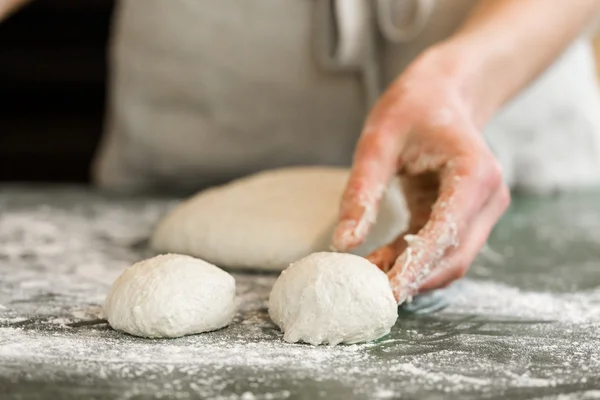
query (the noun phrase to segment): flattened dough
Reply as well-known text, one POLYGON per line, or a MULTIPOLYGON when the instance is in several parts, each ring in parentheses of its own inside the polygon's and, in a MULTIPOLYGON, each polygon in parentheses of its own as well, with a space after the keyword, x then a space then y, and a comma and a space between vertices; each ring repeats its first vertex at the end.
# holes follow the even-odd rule
MULTIPOLYGON (((347 169, 323 167, 296 167, 267 171, 237 180, 226 185, 206 190, 177 206, 159 223, 151 239, 151 245, 156 251, 186 254, 198 257, 222 267, 273 270, 283 270, 292 262, 312 253, 329 250, 334 227, 338 216, 340 201, 349 173, 347 169)), ((398 182, 394 181, 387 190, 382 202, 377 222, 365 243, 353 252, 364 256, 376 248, 393 240, 406 226, 408 219, 404 201, 398 182)))

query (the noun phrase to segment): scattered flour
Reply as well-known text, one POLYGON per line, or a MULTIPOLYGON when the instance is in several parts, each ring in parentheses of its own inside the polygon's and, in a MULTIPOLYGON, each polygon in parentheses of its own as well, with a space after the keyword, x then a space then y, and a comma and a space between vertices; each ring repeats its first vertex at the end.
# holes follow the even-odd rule
MULTIPOLYGON (((504 271, 523 250, 515 240, 511 251, 493 247, 499 254, 492 263, 485 260, 472 270, 477 279, 467 279, 448 289, 445 295, 450 304, 444 311, 431 315, 402 315, 390 335, 374 343, 328 347, 286 343, 267 313, 268 295, 277 276, 236 272, 238 310, 231 327, 211 333, 174 339, 145 340, 112 331, 103 320, 100 306, 113 280, 131 263, 151 255, 143 243, 157 220, 174 203, 169 200, 114 199, 73 189, 40 192, 18 189, 1 189, 0 193, 0 383, 14 390, 27 387, 32 382, 55 382, 58 387, 83 393, 101 388, 115 398, 130 399, 142 397, 287 399, 301 394, 311 398, 416 398, 428 394, 432 398, 498 398, 538 393, 548 399, 595 398, 600 382, 600 288, 576 281, 575 268, 589 268, 597 252, 568 266, 543 262, 547 273, 533 275, 538 279, 552 275, 549 286, 568 283, 576 289, 560 291, 538 290, 514 271, 504 271)), ((578 207, 562 210, 573 219, 546 222, 563 227, 563 242, 584 236, 584 232, 600 231, 600 219, 582 218, 578 207)), ((522 232, 530 236, 531 225, 543 240, 559 240, 546 235, 550 228, 532 212, 530 217, 515 216, 511 234, 522 232)), ((600 248, 600 236, 586 235, 592 249, 600 248)), ((499 241, 506 231, 500 226, 499 241)))

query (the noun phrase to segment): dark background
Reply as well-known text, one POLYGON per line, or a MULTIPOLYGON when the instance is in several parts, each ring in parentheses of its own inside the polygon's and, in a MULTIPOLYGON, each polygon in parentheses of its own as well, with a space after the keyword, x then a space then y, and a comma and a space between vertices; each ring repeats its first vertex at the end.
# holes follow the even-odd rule
POLYGON ((36 0, 0 23, 0 181, 53 181, 88 182, 90 163, 102 131, 106 88, 106 49, 114 0, 36 0))

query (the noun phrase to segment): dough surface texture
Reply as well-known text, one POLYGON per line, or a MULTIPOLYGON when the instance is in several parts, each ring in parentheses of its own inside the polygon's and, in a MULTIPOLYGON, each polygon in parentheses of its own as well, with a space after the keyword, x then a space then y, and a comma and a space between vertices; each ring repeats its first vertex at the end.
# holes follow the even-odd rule
POLYGON ((104 311, 112 328, 137 336, 152 338, 170 338, 216 330, 229 324, 235 315, 235 280, 230 274, 207 262, 184 255, 167 254, 157 256, 137 263, 126 269, 114 283, 104 303, 104 311))
POLYGON ((325 344, 354 343, 375 340, 389 333, 397 318, 397 304, 393 296, 387 276, 373 264, 361 257, 349 254, 320 252, 312 254, 294 263, 281 273, 271 292, 269 302, 269 315, 284 333, 284 340, 288 342, 304 342, 314 345, 325 344))
MULTIPOLYGON (((258 269, 281 271, 291 263, 314 252, 329 251, 333 232, 339 211, 340 201, 349 173, 347 169, 326 167, 293 167, 264 172, 234 181, 226 185, 206 190, 177 206, 159 222, 151 239, 151 245, 156 251, 186 254, 204 259, 221 267, 258 269)), ((365 243, 352 252, 364 256, 378 247, 392 241, 407 226, 408 214, 398 182, 394 181, 385 193, 377 220, 365 243)))

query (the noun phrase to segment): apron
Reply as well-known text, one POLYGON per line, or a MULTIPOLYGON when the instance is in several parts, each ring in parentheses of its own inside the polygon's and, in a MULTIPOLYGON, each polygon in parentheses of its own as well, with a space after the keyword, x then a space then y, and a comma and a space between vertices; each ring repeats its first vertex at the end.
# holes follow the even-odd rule
MULTIPOLYGON (((450 36, 460 25, 477 0, 262 0, 121 0, 116 11, 110 53, 110 86, 106 130, 93 167, 94 182, 102 188, 132 191, 176 190, 193 191, 266 169, 295 165, 349 166, 366 113, 385 87, 425 48, 450 36)), ((540 191, 600 183, 600 100, 596 85, 590 45, 583 39, 575 43, 541 78, 502 110, 486 129, 485 135, 504 168, 507 181, 511 186, 540 191)))

